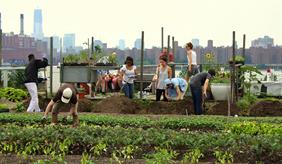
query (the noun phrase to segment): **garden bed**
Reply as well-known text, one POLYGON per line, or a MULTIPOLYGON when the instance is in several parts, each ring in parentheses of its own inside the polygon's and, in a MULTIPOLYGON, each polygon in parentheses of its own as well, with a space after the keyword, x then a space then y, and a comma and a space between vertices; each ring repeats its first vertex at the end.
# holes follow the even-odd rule
POLYGON ((0 150, 2 163, 13 163, 17 158, 19 163, 23 159, 29 163, 38 161, 39 164, 43 159, 47 159, 52 163, 61 163, 58 161, 69 161, 77 163, 83 159, 84 161, 97 160, 100 162, 113 161, 142 162, 170 163, 172 161, 189 163, 196 159, 201 162, 214 162, 216 161, 248 163, 258 162, 273 163, 282 163, 282 117, 272 118, 227 117, 213 116, 191 116, 187 117, 179 116, 161 116, 157 118, 142 116, 99 115, 87 114, 79 115, 81 124, 78 128, 73 128, 69 125, 72 121, 67 121, 65 125, 60 118, 60 125, 54 126, 49 125, 50 119, 45 122, 40 121, 41 114, 0 114, 0 150))

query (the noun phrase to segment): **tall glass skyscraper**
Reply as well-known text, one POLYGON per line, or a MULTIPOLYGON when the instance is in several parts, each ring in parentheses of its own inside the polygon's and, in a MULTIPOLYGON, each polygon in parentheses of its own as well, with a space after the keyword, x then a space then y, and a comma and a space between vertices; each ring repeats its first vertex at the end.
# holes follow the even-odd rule
POLYGON ((34 28, 33 35, 36 39, 41 40, 42 40, 44 36, 43 32, 42 23, 42 10, 40 9, 35 9, 34 12, 34 28))

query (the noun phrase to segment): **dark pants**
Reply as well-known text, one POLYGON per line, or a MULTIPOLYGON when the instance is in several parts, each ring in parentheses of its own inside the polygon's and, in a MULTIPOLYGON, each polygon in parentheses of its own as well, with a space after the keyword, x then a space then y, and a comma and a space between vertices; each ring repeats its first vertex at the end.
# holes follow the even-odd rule
MULTIPOLYGON (((52 120, 51 122, 56 124, 58 121, 58 115, 60 111, 61 108, 66 107, 70 108, 72 107, 72 104, 68 103, 66 104, 62 102, 60 100, 56 102, 55 103, 52 109, 52 120)), ((77 110, 76 108, 72 108, 73 109, 69 112, 72 114, 73 118, 73 125, 76 126, 77 126, 79 122, 77 110)))
POLYGON ((134 84, 126 83, 125 85, 124 83, 123 90, 124 92, 126 97, 130 98, 131 100, 133 98, 134 86, 134 84))
POLYGON ((190 87, 192 95, 193 102, 195 114, 197 115, 201 115, 202 113, 202 88, 200 87, 194 87, 190 85, 190 87))
POLYGON ((163 95, 163 99, 164 101, 168 101, 165 95, 165 90, 163 89, 156 89, 156 101, 160 101, 161 97, 161 95, 163 95))

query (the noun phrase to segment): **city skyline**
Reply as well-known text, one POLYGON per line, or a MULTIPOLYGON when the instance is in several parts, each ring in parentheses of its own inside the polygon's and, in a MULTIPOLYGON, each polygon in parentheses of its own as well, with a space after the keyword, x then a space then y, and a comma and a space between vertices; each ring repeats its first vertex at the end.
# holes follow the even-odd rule
POLYGON ((274 45, 282 45, 282 1, 276 0, 272 0, 268 3, 251 0, 247 2, 240 0, 233 3, 229 0, 225 1, 219 0, 216 5, 212 2, 196 1, 184 1, 180 0, 173 3, 164 3, 161 1, 156 1, 152 2, 147 0, 134 3, 128 0, 124 0, 120 3, 113 1, 107 0, 107 2, 93 1, 86 0, 82 3, 78 1, 55 1, 51 0, 47 2, 42 0, 36 1, 31 0, 17 1, 18 5, 13 5, 17 2, 14 0, 8 1, 0 0, 0 10, 2 18, 1 24, 3 31, 7 33, 12 31, 19 34, 19 23, 18 18, 21 13, 24 14, 25 22, 25 34, 31 35, 33 30, 33 10, 38 8, 42 9, 43 27, 45 36, 52 36, 54 35, 62 37, 67 33, 75 33, 76 37, 76 46, 80 46, 92 36, 107 43, 109 48, 118 46, 118 42, 122 37, 126 43, 126 47, 134 47, 135 40, 140 37, 142 29, 145 33, 145 47, 149 48, 153 46, 160 47, 161 43, 160 28, 164 27, 165 38, 164 42, 165 46, 167 35, 175 36, 175 40, 179 42, 182 46, 193 39, 199 39, 201 46, 206 46, 208 40, 213 40, 214 46, 230 46, 232 41, 232 31, 236 30, 236 39, 240 48, 242 45, 242 35, 247 34, 247 47, 251 46, 251 41, 266 35, 274 38, 274 45), (62 7, 68 2, 68 10, 62 10, 62 7), (149 9, 141 13, 137 7, 149 9), (159 14, 163 9, 172 14, 163 13, 159 14), (89 12, 92 6, 96 13, 89 12), (94 6, 106 6, 105 8, 94 7, 94 6), (193 6, 187 10, 185 6, 193 6), (112 4, 116 10, 106 10, 107 9, 113 9, 112 4), (223 17, 221 12, 227 13, 223 17), (89 19, 84 19, 88 15, 89 19), (189 13, 193 13, 191 17, 189 13), (90 19, 92 15, 94 19, 90 19), (188 21, 185 23, 186 17, 188 21), (124 11, 128 11, 130 14, 124 11))

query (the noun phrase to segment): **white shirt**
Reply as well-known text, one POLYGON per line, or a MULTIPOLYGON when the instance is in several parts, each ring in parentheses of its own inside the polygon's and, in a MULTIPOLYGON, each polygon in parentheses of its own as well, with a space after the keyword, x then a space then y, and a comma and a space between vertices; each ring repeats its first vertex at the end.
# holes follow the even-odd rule
MULTIPOLYGON (((192 61, 192 65, 197 65, 197 56, 195 51, 191 50, 190 50, 192 54, 191 53, 192 61)), ((189 64, 189 55, 187 54, 188 66, 189 64)))
POLYGON ((130 70, 129 71, 126 67, 126 65, 122 65, 124 66, 120 69, 121 73, 122 71, 124 75, 123 76, 123 82, 132 84, 134 83, 135 75, 135 71, 137 67, 134 65, 133 64, 133 68, 130 70))

